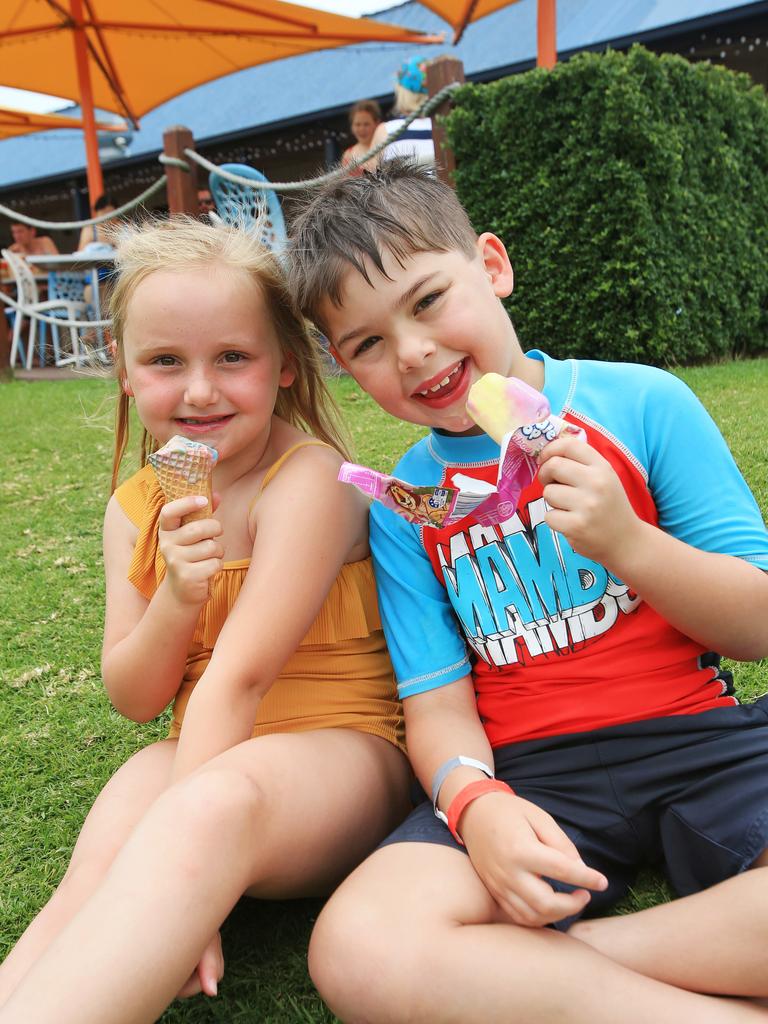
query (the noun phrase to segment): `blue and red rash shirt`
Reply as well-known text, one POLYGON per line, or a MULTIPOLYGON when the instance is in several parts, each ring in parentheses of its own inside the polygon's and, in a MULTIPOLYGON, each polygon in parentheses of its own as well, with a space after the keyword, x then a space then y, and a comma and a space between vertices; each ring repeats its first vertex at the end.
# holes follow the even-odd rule
MULTIPOLYGON (((416 526, 376 502, 371 511, 371 539, 384 626, 402 699, 446 685, 472 672, 480 717, 492 746, 550 735, 580 732, 646 718, 693 713, 736 702, 718 670, 718 659, 677 630, 603 566, 579 554, 543 521, 546 505, 537 478, 523 493, 515 515, 494 527, 481 527, 470 516, 445 529, 416 526)), ((585 429, 588 440, 614 467, 638 516, 698 549, 737 556, 768 572, 768 535, 756 503, 715 424, 685 384, 666 371, 639 365, 553 359, 535 350, 527 355, 545 363, 545 392, 553 412, 585 429)), ((464 437, 433 432, 408 451, 393 472, 414 485, 451 485, 456 472, 496 483, 500 447, 487 435, 464 437)), ((718 580, 712 576, 711 601, 718 601, 718 580)))

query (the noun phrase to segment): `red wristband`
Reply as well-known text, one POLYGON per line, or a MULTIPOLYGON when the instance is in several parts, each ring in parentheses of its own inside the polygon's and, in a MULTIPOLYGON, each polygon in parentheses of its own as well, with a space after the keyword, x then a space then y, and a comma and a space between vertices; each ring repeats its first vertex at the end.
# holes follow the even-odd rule
POLYGON ((483 779, 469 784, 460 790, 450 803, 447 813, 447 825, 457 842, 464 846, 463 842, 457 831, 458 822, 463 812, 469 804, 479 797, 493 791, 502 791, 515 794, 513 789, 506 783, 497 779, 483 779))

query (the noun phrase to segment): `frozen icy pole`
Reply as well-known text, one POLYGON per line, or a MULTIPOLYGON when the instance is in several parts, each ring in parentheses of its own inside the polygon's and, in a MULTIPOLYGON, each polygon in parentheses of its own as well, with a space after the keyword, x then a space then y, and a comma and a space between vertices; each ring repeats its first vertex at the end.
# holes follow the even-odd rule
POLYGON ((550 408, 545 396, 521 380, 513 377, 505 378, 495 373, 487 373, 470 388, 467 401, 467 410, 472 418, 485 432, 500 444, 505 436, 521 427, 544 419, 549 416, 550 408))
POLYGON ((175 435, 162 448, 151 454, 148 459, 157 477, 159 485, 168 501, 189 495, 205 495, 209 501, 207 506, 184 517, 182 523, 210 517, 213 510, 212 471, 218 457, 217 451, 206 444, 193 441, 181 435, 175 435))

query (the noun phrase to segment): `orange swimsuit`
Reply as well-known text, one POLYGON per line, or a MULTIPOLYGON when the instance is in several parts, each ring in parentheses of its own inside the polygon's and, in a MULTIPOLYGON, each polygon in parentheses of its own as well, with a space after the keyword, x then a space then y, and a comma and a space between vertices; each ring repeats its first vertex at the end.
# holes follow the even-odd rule
MULTIPOLYGON (((404 750, 403 716, 381 627, 371 557, 343 565, 310 629, 260 703, 252 736, 327 728, 350 728, 380 736, 404 750)), ((150 466, 144 467, 114 492, 124 512, 139 531, 127 579, 150 601, 165 574, 165 563, 158 549, 158 517, 165 500, 150 466)), ((184 675, 175 699, 169 737, 177 737, 191 692, 207 666, 217 637, 239 593, 249 567, 250 558, 226 563, 211 581, 211 595, 200 614, 187 659, 184 675)), ((287 458, 299 447, 318 442, 302 442, 285 453, 266 473, 261 489, 265 488, 287 458)))

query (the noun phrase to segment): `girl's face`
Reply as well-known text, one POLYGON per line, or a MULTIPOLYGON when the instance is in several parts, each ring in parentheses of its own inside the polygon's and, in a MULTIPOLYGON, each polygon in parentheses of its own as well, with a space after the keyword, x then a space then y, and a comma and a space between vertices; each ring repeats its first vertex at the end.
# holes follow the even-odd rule
POLYGON ((366 146, 370 143, 378 123, 368 111, 357 111, 351 122, 351 130, 358 143, 366 146))
POLYGON ((255 466, 267 444, 278 388, 291 385, 295 375, 283 356, 260 290, 245 272, 216 265, 187 271, 155 271, 139 283, 129 301, 123 340, 127 383, 134 394, 138 416, 151 435, 162 444, 178 433, 217 448, 221 461, 239 456, 246 472, 249 458, 255 466))

